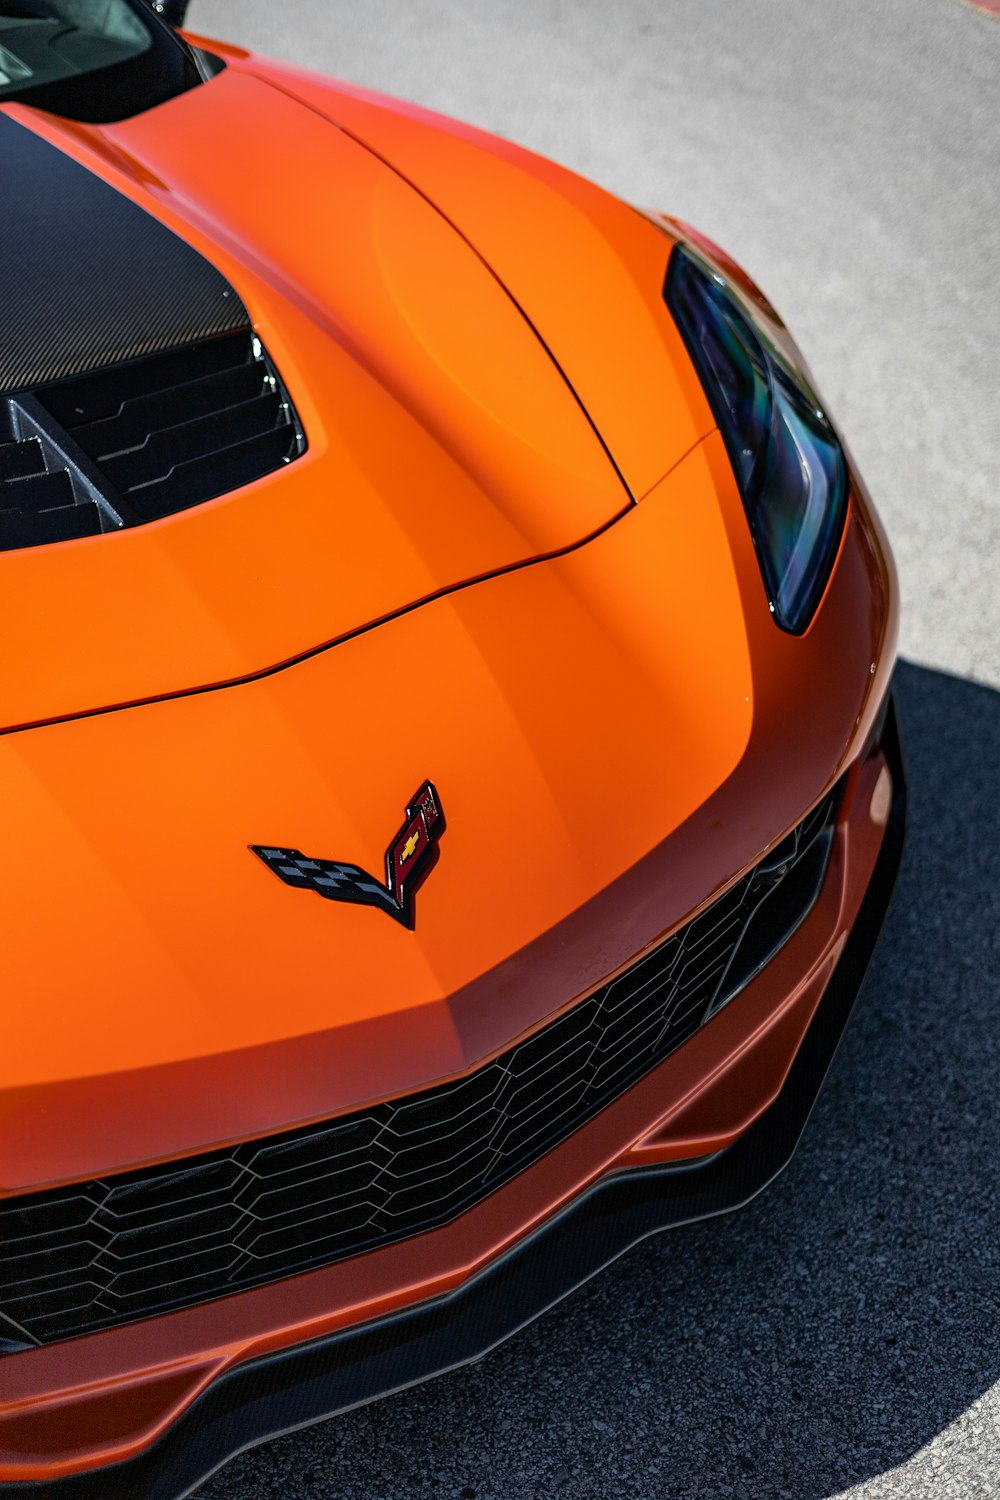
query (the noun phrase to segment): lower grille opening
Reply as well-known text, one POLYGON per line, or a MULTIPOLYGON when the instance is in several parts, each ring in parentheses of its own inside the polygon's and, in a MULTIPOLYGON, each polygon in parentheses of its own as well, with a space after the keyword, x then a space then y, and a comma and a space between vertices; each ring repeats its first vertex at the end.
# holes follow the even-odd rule
POLYGON ((558 1145, 662 1061, 732 999, 803 921, 818 896, 829 859, 839 798, 838 787, 790 835, 711 905, 618 977, 470 1076, 333 1120, 183 1161, 0 1202, 0 1337, 0 1354, 24 1342, 49 1343, 255 1287, 444 1225, 558 1145))

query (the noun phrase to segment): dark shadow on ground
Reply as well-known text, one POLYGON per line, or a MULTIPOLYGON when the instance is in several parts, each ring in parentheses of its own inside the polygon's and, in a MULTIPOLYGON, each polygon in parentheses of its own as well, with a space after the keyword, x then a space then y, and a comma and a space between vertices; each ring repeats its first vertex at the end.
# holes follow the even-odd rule
POLYGON ((797 1156, 777 1184, 741 1214, 659 1238, 639 1248, 526 1332, 474 1368, 240 1457, 198 1492, 200 1500, 309 1496, 341 1500, 411 1500, 424 1496, 490 1500, 611 1500, 617 1496, 819 1500, 901 1464, 955 1419, 999 1377, 1000 1239, 998 1232, 1000 947, 1000 693, 904 663, 896 682, 910 792, 908 843, 896 896, 852 1024, 797 1156))

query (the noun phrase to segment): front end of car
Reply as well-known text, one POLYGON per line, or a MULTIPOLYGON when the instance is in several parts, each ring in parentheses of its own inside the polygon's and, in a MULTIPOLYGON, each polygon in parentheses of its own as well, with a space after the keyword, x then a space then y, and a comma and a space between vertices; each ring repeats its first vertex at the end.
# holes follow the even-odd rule
MULTIPOLYGON (((558 205, 583 204, 640 294, 622 344, 593 351, 558 338, 559 294, 533 304, 535 270, 485 217, 495 169, 516 209, 549 172, 459 132, 332 89, 322 105, 343 127, 343 165, 372 175, 371 225, 396 308, 441 368, 459 369, 468 317, 448 325, 382 232, 419 211, 360 154, 415 180, 493 269, 518 318, 465 258, 452 275, 502 341, 521 337, 521 312, 563 358, 532 387, 549 429, 564 422, 573 458, 536 481, 537 533, 508 525, 534 429, 494 391, 500 436, 459 453, 463 505, 487 493, 478 530, 494 551, 485 565, 427 481, 460 451, 457 404, 409 435, 427 383, 415 354, 388 376, 374 333, 365 352, 316 314, 309 261, 268 272, 220 232, 211 257, 249 309, 254 396, 281 412, 282 466, 192 510, 67 543, 78 563, 127 555, 138 576, 196 596, 197 558, 252 558, 206 609, 189 681, 174 682, 173 636, 147 634, 136 600, 136 652, 81 671, 94 703, 49 713, 27 675, 11 699, 0 764, 10 814, 5 896, 18 1005, 5 1072, 0 1150, 0 1495, 176 1500, 241 1448, 477 1358, 648 1234, 740 1207, 790 1160, 849 1016, 886 911, 901 853, 906 788, 891 695, 899 600, 890 551, 862 482, 786 329, 745 273, 689 227, 625 207, 566 176, 558 205), (348 471, 339 432, 375 451, 387 429, 384 389, 404 411, 392 440, 425 487, 373 553, 375 494, 403 481, 377 452, 356 568, 351 523, 326 521, 330 494, 348 471), (634 363, 665 368, 663 432, 651 434, 607 372, 631 336, 634 363), (323 555, 348 557, 331 605, 358 612, 323 635, 315 621, 323 555), (567 533, 563 500, 576 483, 588 519, 567 533), (396 540, 407 595, 391 598, 396 540), (316 586, 289 591, 293 567, 316 586), (420 146, 425 176, 402 156, 420 146), (351 385, 344 350, 364 370, 351 385)), ((167 106, 199 137, 204 98, 225 96, 259 120, 265 75, 290 113, 288 77, 220 47, 228 72, 167 106)), ((167 177, 141 116, 71 149, 144 161, 150 181, 167 177)), ((440 268, 436 221, 413 218, 408 248, 440 268)), ((43 390, 61 430, 77 419, 65 372, 43 390)), ((100 495, 103 452, 62 445, 100 495)), ((177 204, 196 202, 197 159, 177 163, 177 204)), ((218 212, 247 212, 240 180, 218 186, 218 212)), ((318 142, 318 84, 294 79, 318 142)), ((57 550, 24 544, 24 576, 57 550)), ((266 173, 257 159, 257 203, 268 209, 266 173)), ((206 253, 205 217, 184 231, 206 253)))

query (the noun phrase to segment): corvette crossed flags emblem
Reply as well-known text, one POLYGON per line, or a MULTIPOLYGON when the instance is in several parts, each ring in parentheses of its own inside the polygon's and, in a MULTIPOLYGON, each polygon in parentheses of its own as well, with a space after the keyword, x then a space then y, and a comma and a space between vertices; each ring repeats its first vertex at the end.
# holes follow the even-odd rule
POLYGON ((356 865, 306 857, 299 850, 281 847, 250 845, 251 850, 288 885, 316 893, 328 899, 378 907, 410 929, 413 925, 413 893, 428 868, 445 825, 439 799, 432 784, 427 780, 415 794, 406 809, 405 820, 385 853, 385 885, 356 865))

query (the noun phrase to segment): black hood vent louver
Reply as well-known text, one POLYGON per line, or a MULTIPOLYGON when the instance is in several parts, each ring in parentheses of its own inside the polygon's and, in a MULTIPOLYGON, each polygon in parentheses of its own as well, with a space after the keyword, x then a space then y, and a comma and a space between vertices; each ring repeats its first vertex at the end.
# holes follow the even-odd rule
POLYGON ((94 535, 121 527, 122 522, 95 486, 68 457, 58 435, 53 432, 40 405, 31 395, 0 400, 0 550, 10 550, 94 535))
POLYGON ((300 423, 272 363, 254 333, 245 330, 59 382, 0 400, 0 551, 90 536, 163 518, 245 485, 296 458, 306 447, 300 423))
POLYGON ((271 362, 254 334, 247 330, 45 387, 38 392, 40 402, 100 473, 107 494, 127 525, 159 519, 230 491, 276 469, 305 450, 302 429, 271 362))

